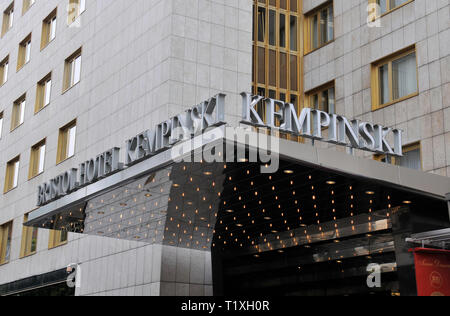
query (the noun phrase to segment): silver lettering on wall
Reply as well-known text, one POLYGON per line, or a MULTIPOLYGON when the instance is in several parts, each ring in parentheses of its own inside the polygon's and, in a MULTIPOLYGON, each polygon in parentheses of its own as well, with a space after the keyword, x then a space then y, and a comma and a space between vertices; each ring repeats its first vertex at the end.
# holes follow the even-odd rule
POLYGON ((245 92, 241 94, 243 102, 243 118, 242 123, 252 125, 258 127, 265 127, 278 130, 298 136, 363 150, 373 152, 379 154, 385 154, 395 156, 403 156, 402 139, 403 130, 389 128, 379 125, 375 125, 357 120, 349 120, 342 115, 331 114, 321 111, 308 108, 304 108, 299 115, 293 104, 253 95, 245 92), (265 103, 266 123, 261 117, 256 108, 261 102, 265 103), (323 129, 328 128, 328 135, 326 139, 323 135, 323 129), (391 136, 393 140, 392 146, 387 139, 391 136))
MULTIPOLYGON (((205 101, 181 114, 159 124, 155 127, 136 136, 126 142, 126 152, 125 165, 130 166, 171 147, 177 143, 193 136, 200 134, 207 128, 225 124, 225 94, 219 94, 209 100, 205 101)), ((125 164, 120 163, 120 148, 113 148, 94 158, 81 163, 78 169, 74 168, 42 185, 38 186, 38 191, 37 206, 42 206, 60 198, 90 184, 109 176, 123 169, 125 164)))
POLYGON ((119 162, 120 148, 113 148, 94 158, 79 165, 79 169, 74 168, 39 186, 38 189, 38 194, 37 205, 41 206, 58 199, 100 179, 111 175, 119 171, 123 168, 123 164, 119 162))
POLYGON ((130 139, 126 143, 126 153, 125 164, 129 166, 154 155, 171 147, 178 142, 199 134, 208 128, 225 124, 225 94, 219 94, 214 97, 188 110, 184 113, 176 116, 158 125, 153 130, 148 130, 130 139))
MULTIPOLYGON (((355 120, 350 121, 342 116, 308 108, 303 109, 299 115, 293 104, 257 96, 247 93, 242 93, 243 104, 242 123, 262 127, 275 129, 299 136, 378 153, 396 156, 402 156, 402 131, 355 120), (266 122, 262 119, 257 110, 257 105, 263 102, 266 108, 266 122), (393 139, 392 146, 387 140, 391 135, 393 139), (324 137, 324 128, 327 128, 328 137, 324 137)), ((199 135, 208 128, 225 125, 225 94, 219 94, 190 109, 159 124, 152 129, 146 131, 126 141, 125 151, 125 166, 131 166, 160 152, 168 149, 180 142, 199 135)), ((39 186, 38 191, 37 205, 42 206, 95 182, 111 175, 123 169, 124 164, 120 162, 120 148, 113 148, 94 158, 81 163, 78 169, 72 169, 39 186)))

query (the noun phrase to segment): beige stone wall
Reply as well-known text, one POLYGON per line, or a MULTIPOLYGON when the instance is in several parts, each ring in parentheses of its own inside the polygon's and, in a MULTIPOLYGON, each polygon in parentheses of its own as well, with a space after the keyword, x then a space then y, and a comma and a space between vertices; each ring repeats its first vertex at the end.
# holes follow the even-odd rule
MULTIPOLYGON (((62 268, 77 259, 93 267, 84 271, 103 271, 102 266, 114 265, 120 252, 135 253, 137 246, 116 244, 110 241, 112 250, 99 257, 99 251, 86 252, 95 242, 91 238, 71 235, 68 245, 48 251, 48 231, 40 230, 38 238, 38 254, 19 260, 23 215, 35 208, 38 185, 114 146, 123 147, 127 139, 220 92, 227 93, 227 120, 237 123, 239 92, 251 90, 251 27, 252 23, 251 0, 86 0, 86 11, 80 16, 79 27, 68 27, 67 22, 67 0, 38 0, 22 17, 22 0, 15 0, 15 19, 13 27, 0 41, 0 61, 9 54, 10 66, 8 82, 0 88, 0 112, 4 111, 4 121, 0 146, 0 183, 3 190, 6 162, 20 154, 19 186, 7 194, 0 194, 0 224, 14 220, 11 262, 0 267, 0 284, 62 268), (58 129, 77 118, 76 155, 57 166, 56 161, 58 129), (83 47, 81 83, 62 94, 64 60, 81 47, 83 47), (30 147, 45 138, 47 143, 44 173, 28 182, 30 147), (34 112, 37 82, 52 70, 51 104, 36 115, 34 112), (57 28, 55 40, 41 51, 40 47, 42 22, 57 6, 57 28), (24 124, 11 133, 9 129, 13 102, 24 93, 28 94, 24 124), (32 31, 31 61, 16 73, 18 44, 32 31)), ((84 288, 77 292, 82 295, 103 292, 124 294, 133 291, 158 294, 149 284, 132 277, 125 282, 106 284, 89 277, 84 288)), ((0 0, 0 12, 4 11, 13 0, 0 0)), ((210 289, 192 289, 194 294, 211 293, 210 289)), ((104 282, 112 278, 116 270, 107 270, 104 282)))
MULTIPOLYGON (((337 112, 348 117, 399 128, 405 131, 404 145, 420 141, 422 149, 423 170, 450 177, 450 5, 448 0, 439 1, 415 0, 401 8, 381 17, 381 28, 371 28, 367 26, 367 0, 334 0, 335 30, 335 41, 305 57, 305 92, 333 80, 336 84, 337 112), (407 100, 376 111, 372 111, 371 96, 371 63, 414 44, 417 48, 418 66, 419 96, 407 100)), ((304 13, 327 1, 318 0, 304 0, 304 13)), ((362 152, 357 155, 367 155, 362 152)))

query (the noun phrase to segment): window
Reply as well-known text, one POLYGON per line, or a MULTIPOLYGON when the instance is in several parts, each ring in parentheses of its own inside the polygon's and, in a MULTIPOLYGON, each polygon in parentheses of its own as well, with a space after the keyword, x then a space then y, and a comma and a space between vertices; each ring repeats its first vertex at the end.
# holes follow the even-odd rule
POLYGON ((413 96, 417 95, 418 91, 417 70, 417 64, 415 48, 412 48, 390 56, 372 65, 372 94, 373 110, 385 107, 413 96))
POLYGON ((23 0, 23 5, 22 14, 25 14, 35 2, 37 0, 23 0))
POLYGON ((5 59, 0 62, 0 86, 6 83, 8 79, 9 63, 9 57, 8 55, 5 59))
POLYGON ((70 24, 74 22, 85 10, 86 6, 86 0, 69 0, 68 20, 68 24, 70 24))
POLYGON ((399 157, 395 159, 395 163, 396 165, 412 169, 418 170, 422 170, 421 151, 420 144, 418 143, 413 145, 405 146, 403 150, 403 157, 399 157))
POLYGON ((376 14, 379 16, 387 13, 391 11, 399 8, 404 5, 413 1, 414 0, 369 0, 369 3, 374 3, 378 5, 379 7, 379 12, 376 14))
POLYGON ((66 58, 65 65, 64 77, 63 90, 65 91, 69 89, 75 85, 80 81, 81 75, 81 47, 80 49, 67 59, 66 58))
POLYGON ((6 193, 12 190, 17 187, 18 183, 19 170, 20 160, 20 155, 7 163, 5 179, 4 193, 6 193))
POLYGON ((31 53, 31 34, 30 34, 20 43, 19 48, 18 59, 17 70, 19 70, 30 61, 31 53))
POLYGON ((3 17, 2 32, 2 36, 12 28, 14 20, 14 2, 12 2, 8 8, 3 12, 3 17))
POLYGON ((42 29, 41 46, 41 50, 45 48, 48 44, 54 40, 56 36, 56 25, 57 13, 57 9, 56 9, 51 13, 43 20, 42 29))
MULTIPOLYGON (((60 230, 50 230, 49 239, 49 244, 48 248, 50 249, 58 247, 66 244, 68 240, 68 233, 66 228, 62 227, 61 226, 60 230)), ((54 223, 54 227, 59 227, 61 223, 61 218, 57 217, 54 223)))
POLYGON ((42 173, 43 173, 44 169, 45 155, 46 147, 46 140, 43 140, 31 148, 30 162, 29 169, 29 179, 31 179, 42 173))
POLYGON ((0 226, 0 265, 8 263, 10 260, 11 251, 12 231, 13 222, 10 222, 0 226))
POLYGON ((3 112, 0 112, 0 140, 2 136, 3 124, 3 112))
MULTIPOLYGON (((35 227, 31 227, 23 226, 22 235, 21 251, 20 256, 22 258, 35 254, 37 249, 37 245, 38 229, 35 227)), ((28 220, 28 215, 27 213, 24 217, 24 222, 25 224, 28 220)))
POLYGON ((60 129, 59 134, 58 144, 57 157, 57 163, 60 163, 69 158, 73 157, 75 153, 76 128, 76 121, 71 122, 71 123, 60 129))
POLYGON ((51 73, 38 82, 37 87, 36 97, 35 112, 36 114, 38 112, 50 104, 51 89, 52 85, 51 73))
POLYGON ((416 144, 408 145, 403 147, 403 157, 388 157, 385 155, 377 155, 373 158, 381 162, 393 164, 399 166, 416 170, 422 170, 421 148, 420 143, 414 143, 416 144))
POLYGON ((335 88, 334 81, 311 91, 307 93, 306 100, 309 107, 323 111, 331 114, 335 114, 335 88))
MULTIPOLYGON (((301 13, 301 2, 298 0, 254 0, 253 50, 253 93, 259 95, 292 103, 299 109, 301 102, 302 92, 303 88, 301 78, 302 60, 303 56, 302 51, 300 26, 303 24, 303 16, 301 13)), ((262 103, 258 105, 258 111, 264 121, 264 106, 262 103)))
POLYGON ((24 122, 24 118, 26 102, 26 96, 24 93, 24 95, 14 102, 12 113, 11 127, 11 131, 15 130, 18 127, 24 122))
POLYGON ((305 32, 306 30, 305 41, 305 49, 306 53, 313 51, 331 42, 334 38, 334 17, 333 2, 326 4, 315 10, 311 13, 307 14, 306 21, 306 25, 305 32))

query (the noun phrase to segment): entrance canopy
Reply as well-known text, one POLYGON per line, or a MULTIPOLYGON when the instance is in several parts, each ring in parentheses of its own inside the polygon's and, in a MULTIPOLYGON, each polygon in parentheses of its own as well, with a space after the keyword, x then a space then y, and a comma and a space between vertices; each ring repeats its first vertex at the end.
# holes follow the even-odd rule
POLYGON ((432 247, 444 249, 450 249, 450 229, 443 229, 439 230, 421 233, 415 234, 406 240, 411 243, 414 243, 422 245, 422 247, 432 247))
MULTIPOLYGON (((356 157, 330 149, 322 149, 300 143, 272 137, 268 138, 278 145, 271 148, 266 144, 252 145, 225 133, 225 127, 219 127, 193 139, 191 145, 165 151, 40 208, 30 214, 27 226, 64 230, 101 236, 199 249, 210 249, 214 247, 238 247, 247 252, 259 252, 336 238, 354 234, 389 229, 389 217, 395 212, 403 208, 416 208, 420 214, 433 214, 433 223, 424 222, 424 226, 444 228, 448 226, 448 211, 445 196, 450 190, 450 178, 443 177, 356 157), (279 160, 279 167, 272 173, 266 173, 267 164, 258 160, 252 162, 253 153, 266 151, 279 160), (225 153, 227 147, 234 147, 236 153, 242 148, 246 157, 231 160, 225 153), (202 158, 205 151, 214 151, 215 156, 225 158, 223 162, 207 162, 202 158)), ((257 132, 250 132, 251 139, 257 132)))

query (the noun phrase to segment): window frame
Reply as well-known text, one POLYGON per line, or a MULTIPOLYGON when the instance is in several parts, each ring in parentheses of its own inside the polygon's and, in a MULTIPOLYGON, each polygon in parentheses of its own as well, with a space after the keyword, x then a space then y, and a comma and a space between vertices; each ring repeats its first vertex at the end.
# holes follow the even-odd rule
POLYGON ((15 16, 14 17, 15 11, 14 13, 15 10, 14 5, 15 7, 15 3, 13 0, 12 2, 3 12, 2 28, 1 37, 2 37, 10 30, 11 30, 14 24, 14 20, 15 16), (11 12, 12 14, 12 22, 11 19, 11 12))
MULTIPOLYGON (((20 255, 20 259, 21 259, 32 256, 37 253, 37 245, 39 232, 37 227, 28 227, 24 225, 23 225, 22 232, 21 246, 20 255), (35 246, 35 250, 33 251, 31 246, 30 248, 30 244, 32 245, 34 234, 35 234, 36 243, 35 246)), ((28 218, 29 214, 25 214, 23 220, 23 224, 24 224, 28 221, 28 218)))
POLYGON ((34 111, 35 115, 37 114, 51 104, 51 96, 53 88, 52 72, 51 72, 48 74, 37 83, 36 92, 35 108, 34 111), (48 81, 49 83, 50 81, 50 94, 48 97, 50 102, 46 103, 46 101, 47 93, 46 95, 47 90, 46 90, 48 81))
MULTIPOLYGON (((380 18, 393 12, 411 3, 416 0, 409 0, 404 3, 397 6, 393 8, 390 8, 390 4, 389 0, 387 0, 386 3, 387 4, 386 11, 383 13, 377 11, 376 14, 376 18, 380 18)), ((377 0, 369 0, 369 5, 378 5, 377 0)))
POLYGON ((20 155, 19 155, 14 158, 8 161, 6 165, 5 179, 4 186, 4 194, 8 193, 17 188, 19 183, 20 167, 20 155), (18 164, 17 169, 17 175, 15 174, 16 170, 16 163, 18 164), (17 176, 17 182, 15 185, 15 180, 14 180, 17 176))
POLYGON ((335 26, 334 7, 334 1, 330 0, 317 7, 310 11, 305 14, 304 23, 304 42, 305 40, 304 49, 304 54, 305 56, 314 52, 326 46, 335 41, 335 34, 336 30, 335 26), (312 21, 311 21, 313 17, 318 16, 318 44, 320 41, 321 27, 320 20, 320 14, 322 10, 330 8, 328 7, 332 7, 333 13, 333 38, 324 43, 320 44, 315 48, 312 47, 312 26, 311 28, 312 21))
POLYGON ((42 22, 41 43, 41 51, 45 49, 48 45, 54 41, 56 37, 57 23, 57 8, 55 8, 42 22), (52 25, 54 19, 55 27, 55 36, 51 39, 52 29, 52 25))
POLYGON ((4 117, 4 113, 2 110, 0 113, 0 140, 2 137, 3 133, 4 117))
POLYGON ((15 131, 17 129, 24 123, 25 119, 26 100, 27 98, 25 93, 14 102, 12 110, 11 122, 11 126, 10 131, 11 132, 15 131), (18 121, 17 117, 20 117, 18 121))
POLYGON ((312 97, 319 94, 332 88, 334 88, 334 113, 330 112, 332 111, 326 112, 332 114, 336 114, 336 88, 335 81, 333 80, 318 87, 306 92, 305 95, 305 103, 308 107, 312 109, 316 109, 313 104, 312 99, 312 97))
MULTIPOLYGON (((57 248, 63 246, 67 244, 69 239, 68 236, 69 232, 66 230, 54 230, 54 229, 49 231, 49 235, 48 248, 49 250, 57 248), (61 240, 64 232, 65 234, 65 239, 61 240)), ((54 221, 54 227, 56 227, 61 219, 62 218, 56 217, 54 221)))
POLYGON ((13 221, 10 221, 1 225, 0 226, 0 266, 4 265, 9 263, 11 259, 12 241, 13 225, 13 221), (7 261, 6 259, 6 251, 7 247, 4 247, 7 245, 8 239, 10 243, 9 246, 9 256, 7 261), (6 234, 5 231, 6 229, 8 229, 6 234))
POLYGON ((69 0, 68 9, 68 25, 70 25, 76 21, 86 10, 86 0, 69 0), (72 12, 71 9, 75 10, 77 11, 72 12), (83 6, 80 5, 83 3, 83 6))
POLYGON ((28 35, 20 42, 19 47, 18 53, 17 68, 17 72, 19 71, 28 64, 31 60, 32 37, 32 33, 28 35), (28 59, 27 61, 28 45, 29 47, 29 54, 28 59))
MULTIPOLYGON (((420 161, 421 169, 418 171, 422 171, 424 170, 423 165, 423 160, 422 143, 420 142, 416 142, 411 144, 405 145, 403 147, 403 153, 407 153, 411 151, 419 149, 420 153, 420 161)), ((397 160, 395 156, 390 156, 390 161, 383 162, 382 159, 387 159, 387 155, 383 154, 378 154, 373 156, 373 159, 382 163, 388 163, 393 165, 401 167, 402 166, 399 166, 397 160)))
POLYGON ((63 94, 74 87, 81 81, 82 65, 82 48, 79 48, 77 51, 67 58, 66 58, 64 67, 63 84, 63 94), (79 59, 77 58, 81 58, 80 63, 80 68, 79 72, 80 76, 79 80, 76 82, 72 82, 74 71, 73 73, 73 68, 75 64, 76 59, 79 59))
POLYGON ((66 231, 66 240, 62 241, 61 242, 61 238, 63 231, 59 230, 50 230, 49 233, 49 239, 48 248, 49 250, 53 249, 66 245, 68 242, 68 231, 66 231))
POLYGON ((36 0, 23 0, 22 11, 22 17, 36 2, 36 0), (34 2, 31 2, 32 1, 34 2))
POLYGON ((10 66, 9 59, 9 55, 7 55, 0 63, 0 87, 7 83, 9 78, 9 72, 10 66), (6 76, 6 81, 5 78, 5 74, 6 76))
POLYGON ((77 136, 76 138, 77 128, 77 121, 76 119, 59 129, 58 141, 57 156, 57 165, 62 163, 70 159, 75 156, 76 142, 77 136), (68 143, 69 139, 68 136, 69 130, 73 128, 74 126, 75 128, 75 134, 74 147, 74 151, 73 155, 69 156, 68 153, 69 146, 70 144, 68 143))
POLYGON ((371 64, 371 85, 372 111, 376 111, 411 98, 415 97, 419 95, 419 82, 418 63, 417 50, 415 44, 392 54, 382 59, 371 64), (393 83, 392 64, 393 62, 409 55, 415 53, 416 65, 416 82, 417 80, 416 92, 410 94, 394 100, 393 97, 393 83), (388 66, 388 70, 389 102, 381 104, 380 97, 380 78, 379 69, 387 64, 388 66))
POLYGON ((46 145, 46 139, 44 139, 39 142, 31 147, 30 155, 29 168, 28 176, 28 180, 31 180, 35 178, 44 173, 45 169, 46 145), (41 148, 44 147, 44 157, 41 157, 41 148), (42 166, 43 164, 43 169, 44 170, 40 171, 41 159, 43 159, 42 166), (36 165, 38 167, 35 169, 36 165))
POLYGON ((25 111, 27 104, 27 97, 26 93, 19 98, 15 101, 14 102, 12 110, 11 121, 11 127, 10 132, 12 132, 19 128, 25 121, 25 111), (19 117, 19 120, 16 119, 19 117))

